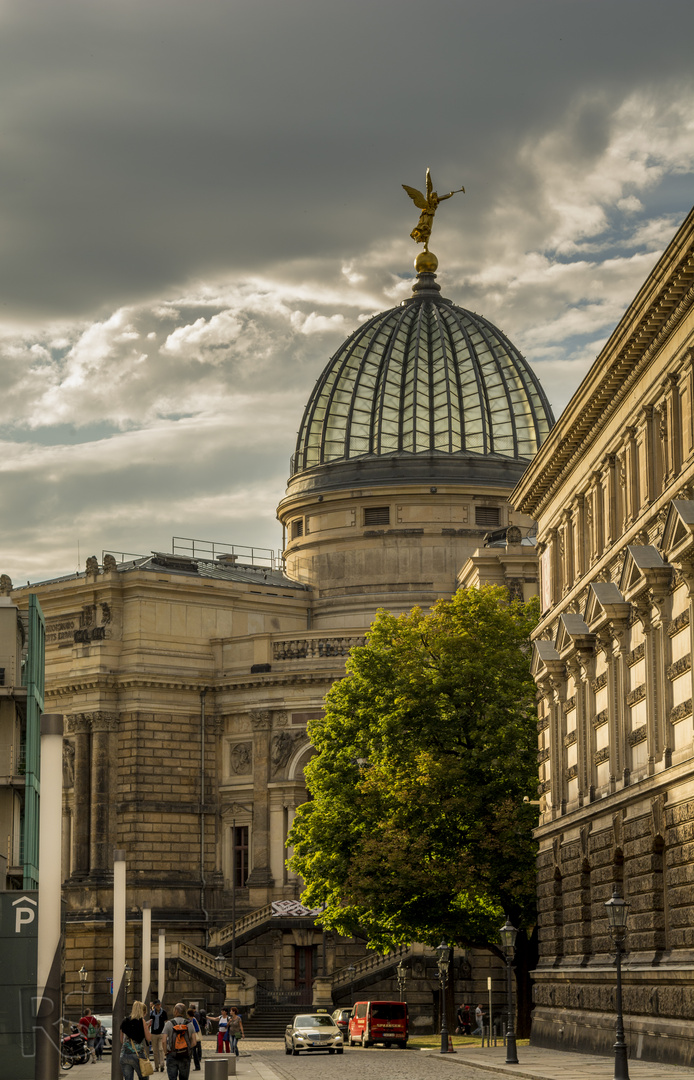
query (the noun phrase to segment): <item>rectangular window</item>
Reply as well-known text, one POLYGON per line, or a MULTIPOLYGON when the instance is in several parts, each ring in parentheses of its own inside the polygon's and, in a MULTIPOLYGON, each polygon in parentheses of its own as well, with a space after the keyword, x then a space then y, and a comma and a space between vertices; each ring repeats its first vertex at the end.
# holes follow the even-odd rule
POLYGON ((475 524, 482 526, 489 526, 494 527, 500 525, 500 509, 496 507, 477 506, 475 509, 475 524))
POLYGON ((381 507, 373 507, 365 508, 364 513, 364 526, 383 525, 388 525, 390 522, 390 510, 389 506, 383 506, 381 507))
POLYGON ((241 888, 245 887, 249 873, 248 856, 249 826, 236 826, 232 831, 233 869, 236 888, 241 888))
POLYGON ((304 530, 304 523, 302 518, 292 520, 291 525, 291 538, 292 540, 297 538, 303 536, 304 530))

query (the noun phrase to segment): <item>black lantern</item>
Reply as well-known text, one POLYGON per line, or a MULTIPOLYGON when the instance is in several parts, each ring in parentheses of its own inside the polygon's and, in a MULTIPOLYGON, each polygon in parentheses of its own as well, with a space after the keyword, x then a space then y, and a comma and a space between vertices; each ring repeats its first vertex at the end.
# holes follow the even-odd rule
POLYGON ((225 971, 226 965, 226 957, 220 953, 214 959, 215 967, 220 977, 223 977, 225 971))
POLYGON ((401 960, 397 966, 396 973, 398 986, 401 1002, 404 998, 404 994, 406 989, 407 980, 408 976, 407 969, 401 960))
POLYGON ((506 1059, 507 1064, 518 1064, 514 1020, 512 974, 512 963, 515 952, 515 943, 518 931, 512 924, 507 916, 505 925, 499 931, 503 951, 506 959, 507 973, 507 1006, 506 1059))
POLYGON ((627 1053, 623 1021, 622 1006, 621 960, 626 932, 626 924, 629 905, 620 895, 616 884, 611 899, 605 903, 607 911, 610 933, 616 948, 617 979, 616 998, 617 1013, 616 1040, 614 1045, 615 1057, 614 1080, 629 1080, 627 1053))

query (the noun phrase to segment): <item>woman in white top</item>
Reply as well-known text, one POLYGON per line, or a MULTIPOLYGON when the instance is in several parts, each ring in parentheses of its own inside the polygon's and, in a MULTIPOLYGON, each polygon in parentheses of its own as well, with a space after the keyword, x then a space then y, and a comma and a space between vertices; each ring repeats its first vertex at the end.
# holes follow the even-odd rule
POLYGON ((217 1053, 230 1052, 229 1014, 227 1008, 222 1008, 221 1013, 219 1017, 209 1017, 207 1018, 218 1023, 217 1044, 217 1053))

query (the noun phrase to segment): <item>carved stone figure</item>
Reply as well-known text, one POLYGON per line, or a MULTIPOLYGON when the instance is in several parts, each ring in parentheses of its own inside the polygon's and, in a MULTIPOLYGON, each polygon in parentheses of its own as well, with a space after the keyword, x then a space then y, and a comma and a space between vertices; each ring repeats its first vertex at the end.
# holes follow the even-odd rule
POLYGON ((96 556, 89 556, 86 561, 86 571, 87 577, 91 576, 95 577, 99 575, 99 565, 96 556))
POLYGON ((103 562, 103 567, 104 573, 108 573, 117 569, 117 563, 115 557, 108 553, 104 555, 103 562))
POLYGON ((75 750, 74 745, 70 740, 63 740, 63 784, 65 788, 70 788, 74 787, 75 778, 74 769, 75 750))
POLYGON ((250 742, 236 743, 231 750, 231 756, 230 760, 232 772, 238 775, 246 775, 251 773, 252 769, 252 747, 250 742))
POLYGON ((271 744, 271 759, 275 773, 287 765, 295 744, 298 739, 303 737, 303 732, 297 732, 293 734, 283 731, 273 737, 271 744))
POLYGON ((10 577, 3 573, 0 577, 0 595, 10 595, 12 588, 12 581, 10 577))

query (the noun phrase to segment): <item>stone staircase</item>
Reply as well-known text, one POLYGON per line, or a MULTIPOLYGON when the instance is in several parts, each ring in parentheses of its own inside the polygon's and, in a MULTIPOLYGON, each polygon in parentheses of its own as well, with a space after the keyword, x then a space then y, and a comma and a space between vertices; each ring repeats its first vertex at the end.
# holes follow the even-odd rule
POLYGON ((303 1010, 308 1012, 312 1011, 311 1006, 281 1005, 264 1005, 256 1008, 252 1016, 248 1019, 242 1012, 244 1031, 246 1038, 259 1040, 282 1039, 287 1025, 292 1021, 294 1016, 303 1010))

